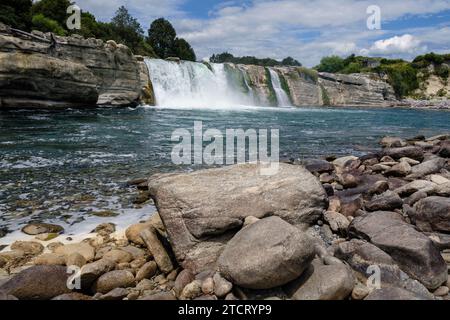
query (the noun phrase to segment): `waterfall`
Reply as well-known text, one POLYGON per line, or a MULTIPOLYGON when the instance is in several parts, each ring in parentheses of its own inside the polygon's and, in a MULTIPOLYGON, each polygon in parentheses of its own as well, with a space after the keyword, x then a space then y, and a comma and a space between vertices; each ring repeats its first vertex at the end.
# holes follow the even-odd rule
POLYGON ((270 68, 269 69, 270 75, 271 77, 272 85, 274 89, 278 103, 278 106, 283 107, 290 106, 291 104, 290 100, 287 94, 283 88, 282 88, 280 79, 278 73, 274 70, 270 68))
POLYGON ((253 105, 253 99, 250 94, 244 93, 238 89, 236 84, 230 83, 224 64, 211 64, 208 66, 202 63, 183 61, 177 62, 158 59, 145 59, 154 90, 157 105, 167 107, 227 107, 247 105, 253 105))

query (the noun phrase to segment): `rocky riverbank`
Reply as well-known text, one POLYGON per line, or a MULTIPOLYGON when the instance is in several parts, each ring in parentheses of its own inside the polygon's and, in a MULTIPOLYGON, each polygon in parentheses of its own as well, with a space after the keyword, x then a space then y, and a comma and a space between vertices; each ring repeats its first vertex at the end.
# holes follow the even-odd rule
POLYGON ((35 241, 16 241, 0 251, 0 299, 111 300, 195 300, 238 299, 351 300, 432 299, 449 300, 450 232, 450 134, 431 137, 416 137, 408 140, 392 137, 382 138, 380 151, 360 157, 351 156, 340 158, 330 156, 323 160, 295 161, 281 164, 277 176, 261 176, 257 165, 246 164, 186 173, 159 174, 146 179, 132 181, 142 192, 143 201, 150 197, 154 199, 158 212, 147 221, 130 226, 121 233, 113 224, 100 224, 91 236, 83 240, 60 242, 62 230, 53 225, 37 224, 27 226, 23 231, 37 236, 35 241), (66 266, 79 267, 79 289, 70 290, 67 286, 68 276, 66 266))

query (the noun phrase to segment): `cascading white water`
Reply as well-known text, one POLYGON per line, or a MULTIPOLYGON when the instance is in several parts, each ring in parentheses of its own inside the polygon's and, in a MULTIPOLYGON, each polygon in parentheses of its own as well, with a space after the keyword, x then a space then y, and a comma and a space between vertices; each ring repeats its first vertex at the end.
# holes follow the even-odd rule
POLYGON ((158 59, 146 59, 146 63, 149 70, 150 76, 153 86, 157 105, 167 107, 221 107, 219 108, 254 104, 251 96, 240 91, 229 81, 223 64, 211 64, 211 71, 206 64, 185 61, 177 62, 169 61, 158 59))
POLYGON ((278 103, 278 106, 283 107, 290 106, 291 104, 290 100, 287 94, 283 88, 282 88, 280 79, 278 73, 274 70, 270 68, 269 67, 269 71, 271 76, 272 85, 274 89, 278 103))

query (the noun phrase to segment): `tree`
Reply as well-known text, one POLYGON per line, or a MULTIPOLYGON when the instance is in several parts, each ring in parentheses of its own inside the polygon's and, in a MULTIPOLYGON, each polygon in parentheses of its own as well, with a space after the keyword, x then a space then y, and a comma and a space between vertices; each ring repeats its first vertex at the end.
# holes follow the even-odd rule
POLYGON ((169 21, 163 18, 159 18, 151 23, 150 28, 148 31, 148 42, 154 50, 159 57, 164 59, 175 55, 175 44, 176 32, 175 30, 169 21))
POLYGON ((0 5, 0 22, 8 25, 14 28, 25 30, 29 30, 31 26, 31 14, 32 0, 2 0, 2 3, 0 5))
POLYGON ((345 66, 344 59, 334 55, 335 56, 330 56, 322 58, 319 65, 314 68, 319 72, 323 72, 336 73, 342 70, 345 66))
POLYGON ((121 6, 116 12, 115 16, 112 19, 110 24, 112 29, 113 39, 128 46, 132 50, 140 45, 143 38, 143 30, 140 25, 136 18, 132 17, 124 6, 121 6))
POLYGON ((293 58, 289 56, 289 57, 286 58, 282 60, 281 64, 287 66, 302 66, 302 64, 300 62, 293 58))
POLYGON ((56 21, 62 28, 66 29, 66 19, 68 18, 67 9, 72 3, 70 0, 41 0, 34 3, 32 7, 31 12, 33 16, 40 14, 49 19, 56 21))
POLYGON ((190 44, 185 40, 181 38, 176 38, 174 47, 178 57, 183 60, 192 61, 196 61, 196 56, 194 51, 190 44))
POLYGON ((51 32, 56 34, 62 36, 66 35, 66 30, 61 27, 58 22, 52 19, 46 17, 42 14, 37 14, 33 16, 32 21, 33 27, 43 32, 51 32))

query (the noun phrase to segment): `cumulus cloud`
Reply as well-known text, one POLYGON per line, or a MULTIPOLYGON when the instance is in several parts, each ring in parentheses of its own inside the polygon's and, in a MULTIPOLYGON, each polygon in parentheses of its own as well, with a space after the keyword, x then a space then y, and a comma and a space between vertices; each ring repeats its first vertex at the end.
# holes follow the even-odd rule
POLYGON ((423 46, 421 40, 409 34, 407 34, 400 36, 396 36, 383 40, 379 40, 374 43, 369 49, 363 49, 362 52, 364 54, 379 55, 405 54, 411 54, 419 52, 426 50, 426 46, 423 46))

